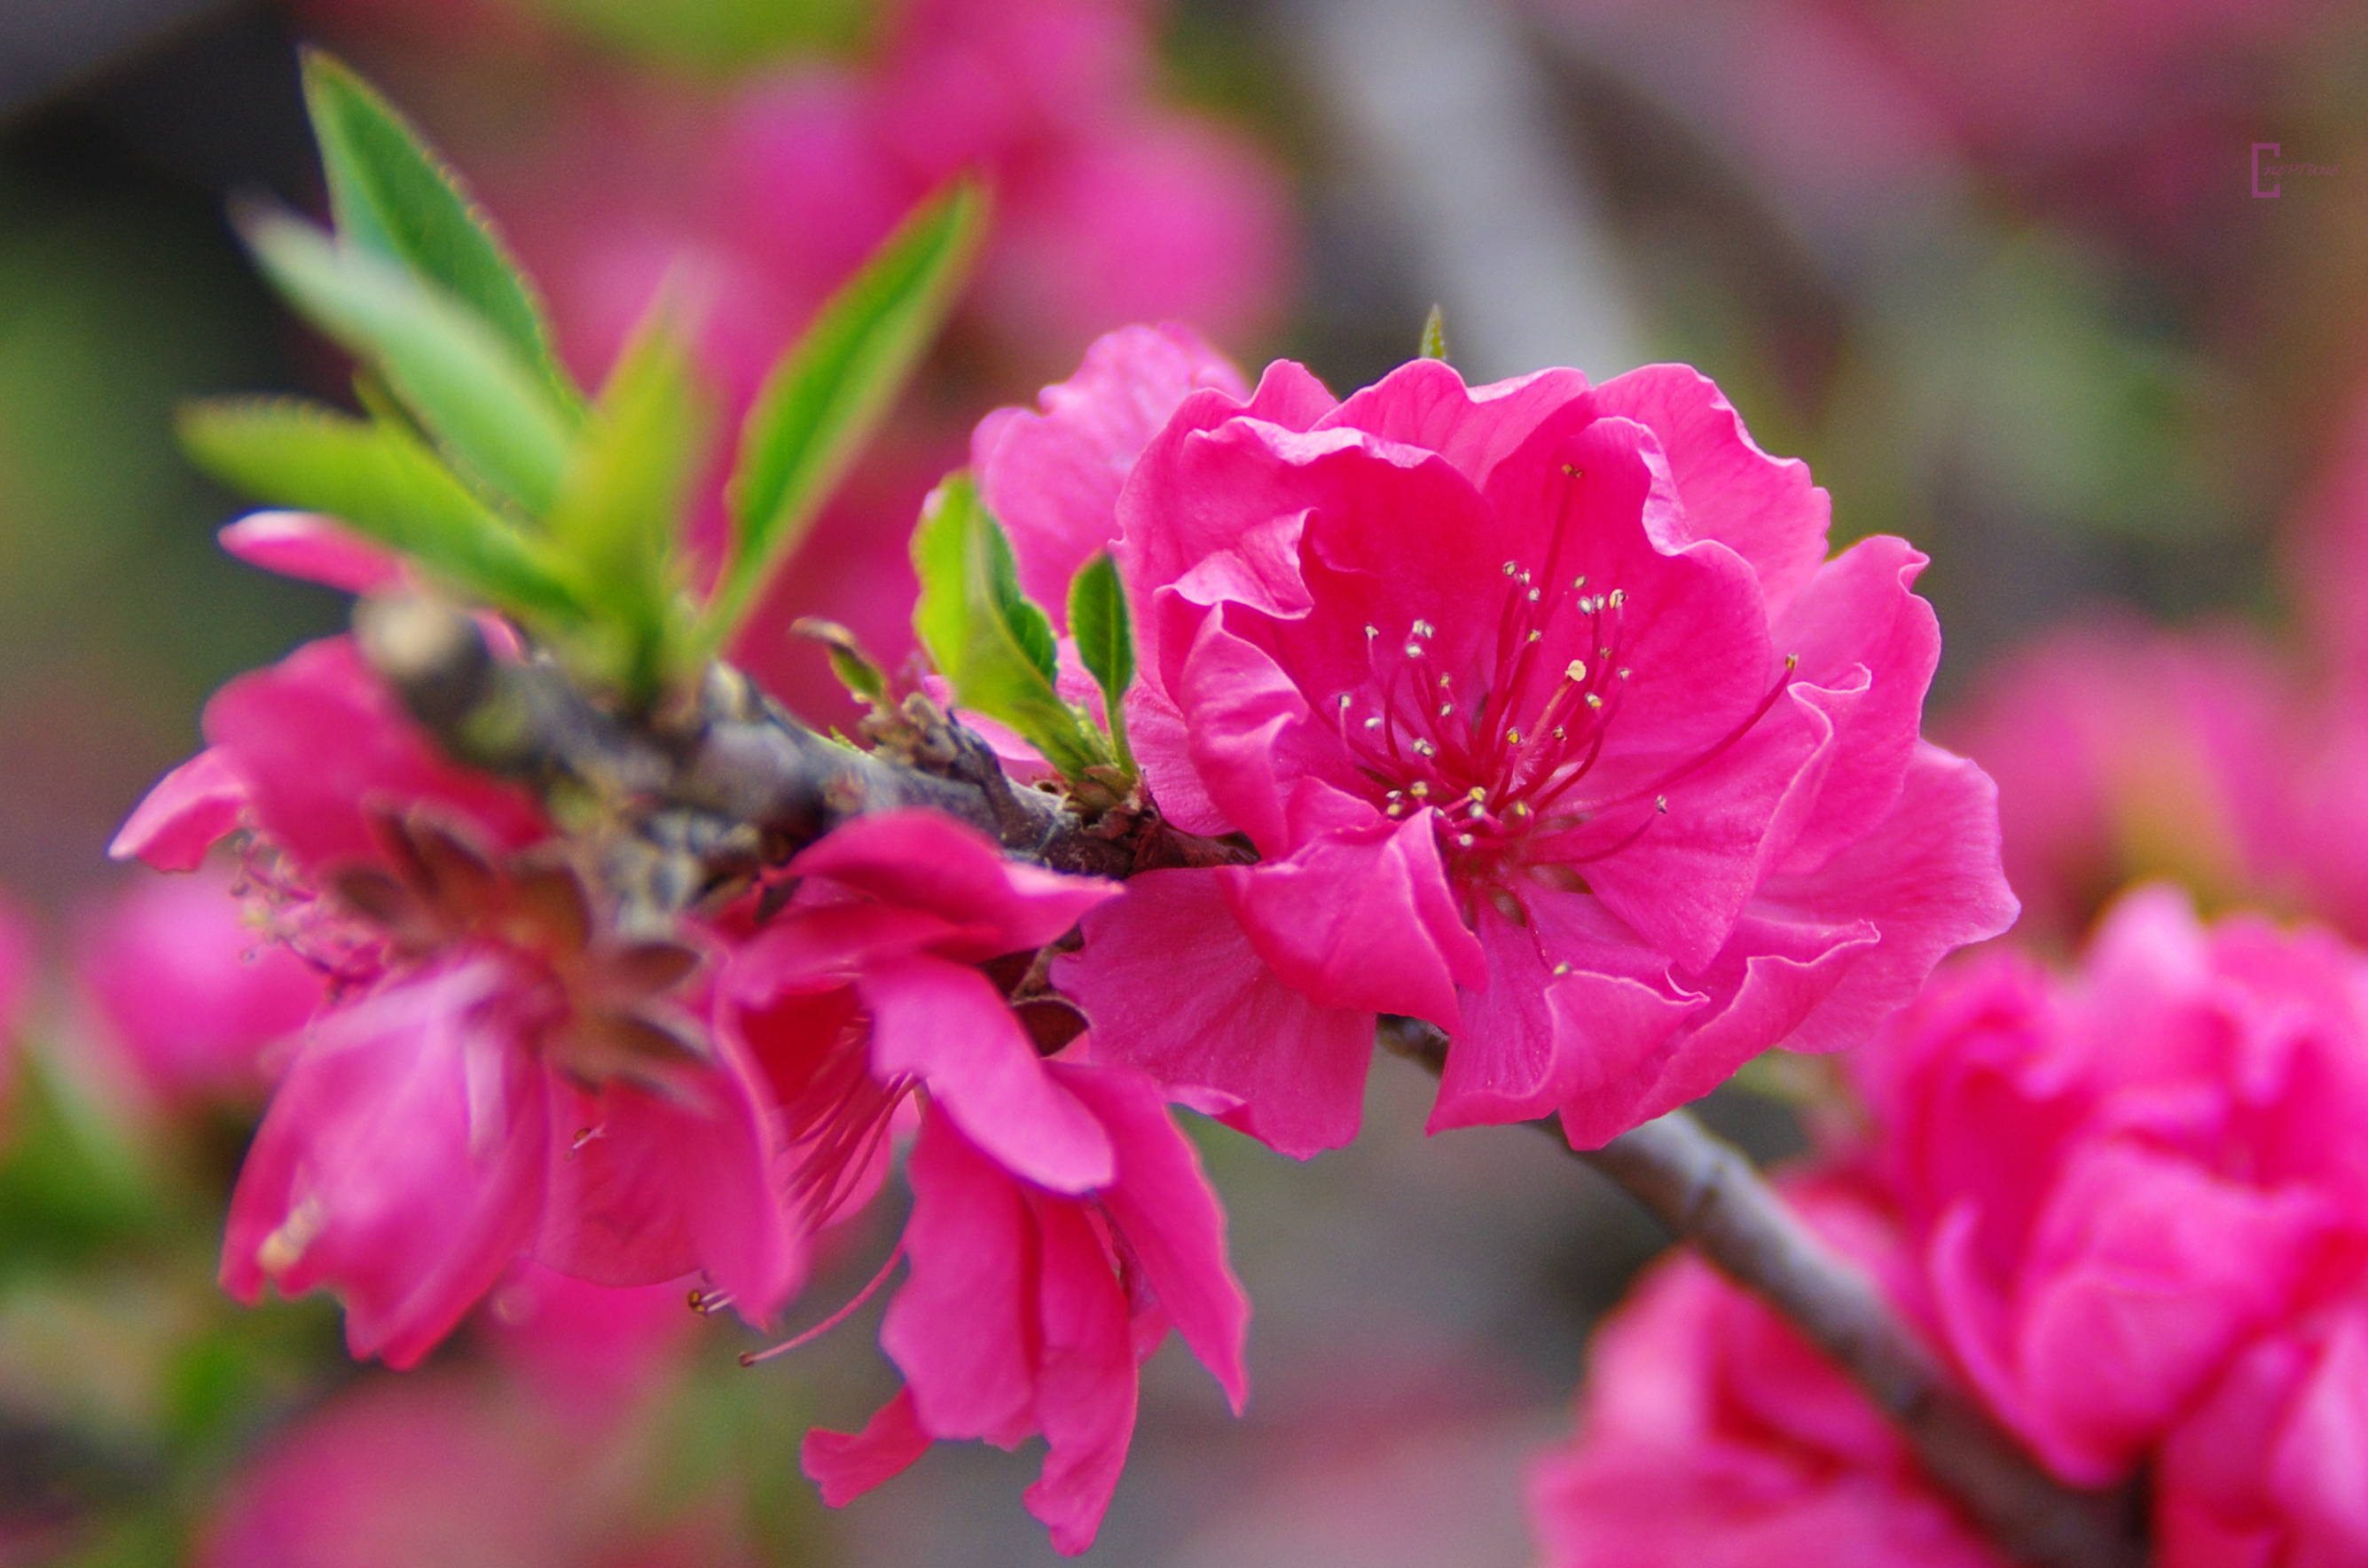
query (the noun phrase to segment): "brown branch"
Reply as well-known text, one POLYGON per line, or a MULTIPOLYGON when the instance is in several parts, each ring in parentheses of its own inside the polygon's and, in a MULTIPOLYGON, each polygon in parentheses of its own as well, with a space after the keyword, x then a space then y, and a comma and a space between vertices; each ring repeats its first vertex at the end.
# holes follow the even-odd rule
MULTIPOLYGON (((1596 1150, 1570 1151, 1607 1176, 1735 1283, 1772 1307, 1849 1375, 1905 1437, 1929 1479, 1954 1499, 2009 1558, 2044 1568, 2138 1568, 2146 1560, 2139 1505, 2133 1491, 2084 1492, 2057 1482, 1957 1385, 1866 1274, 1813 1233, 1741 1153, 1681 1108, 1645 1123, 1596 1150)), ((1443 1069, 1447 1041, 1435 1028, 1411 1020, 1390 1019, 1381 1028, 1383 1045, 1438 1074, 1443 1069)), ((1534 1123, 1568 1149, 1555 1120, 1534 1123)))
MULTIPOLYGON (((993 750, 976 734, 921 699, 896 716, 897 744, 868 752, 826 739, 802 725, 728 665, 712 666, 701 691, 672 710, 632 721, 595 705, 554 663, 495 659, 472 619, 436 600, 409 597, 362 600, 354 625, 364 657, 448 752, 473 767, 530 782, 549 799, 587 799, 621 822, 657 865, 655 903, 680 909, 712 889, 783 860, 835 826, 858 815, 918 806, 973 825, 1013 854, 1061 871, 1119 878, 1157 868, 1244 862, 1248 850, 1171 829, 1151 810, 1126 806, 1088 821, 1056 793, 1012 784, 993 750)), ((645 870, 623 880, 638 884, 652 880, 645 870)))

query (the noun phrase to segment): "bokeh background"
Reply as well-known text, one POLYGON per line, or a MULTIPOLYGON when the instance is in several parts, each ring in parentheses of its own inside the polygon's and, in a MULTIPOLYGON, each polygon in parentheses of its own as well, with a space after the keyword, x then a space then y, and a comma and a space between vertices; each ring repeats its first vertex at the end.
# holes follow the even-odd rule
MULTIPOLYGON (((11 0, 0 8, 0 1031, 14 1040, 0 1137, 0 1562, 301 1564, 1036 1563, 1054 1560, 1015 1499, 1033 1460, 948 1447, 841 1516, 821 1511, 794 1469, 800 1431, 860 1418, 888 1383, 866 1313, 798 1355, 744 1372, 740 1329, 689 1314, 678 1291, 598 1296, 525 1272, 427 1369, 400 1377, 347 1364, 324 1302, 234 1309, 210 1284, 222 1198, 303 980, 257 955, 231 996, 204 989, 245 936, 106 864, 106 842, 150 782, 195 747, 200 702, 222 679, 341 624, 341 600, 239 567, 211 543, 237 506, 176 455, 170 413, 192 394, 279 387, 336 395, 343 371, 257 285, 222 217, 229 199, 321 200, 294 73, 300 40, 333 47, 382 82, 467 171, 550 294, 570 358, 596 373, 660 278, 685 280, 709 305, 701 361, 729 404, 911 199, 955 167, 983 166, 998 191, 997 233, 959 320, 738 656, 819 722, 844 712, 789 619, 825 610, 891 656, 909 646, 904 540, 916 504, 985 412, 1065 375, 1094 335, 1136 318, 1187 319, 1249 364, 1289 354, 1345 392, 1408 356, 1433 301, 1471 378, 1687 358, 1716 378, 1770 450, 1806 458, 1834 495, 1837 539, 1898 531, 1924 547, 1948 642, 1931 723, 1999 775, 2026 940, 2062 948, 2132 875, 2368 926, 2368 725, 2359 722, 2368 571, 2368 9, 2325 0, 11 0)), ((1661 1241, 1647 1222, 1542 1139, 1513 1130, 1422 1139, 1419 1075, 1383 1060, 1363 1142, 1303 1168, 1202 1126, 1257 1312, 1252 1414, 1239 1424, 1181 1357, 1155 1363, 1131 1471, 1091 1561, 1153 1565, 1520 1563, 1522 1456, 1565 1426, 1588 1326, 1661 1241)), ((1764 1158, 1798 1149, 1822 1080, 1796 1064, 1754 1071, 1709 1112, 1764 1158)), ((811 1304, 851 1293, 886 1247, 886 1230, 850 1236, 811 1304)))

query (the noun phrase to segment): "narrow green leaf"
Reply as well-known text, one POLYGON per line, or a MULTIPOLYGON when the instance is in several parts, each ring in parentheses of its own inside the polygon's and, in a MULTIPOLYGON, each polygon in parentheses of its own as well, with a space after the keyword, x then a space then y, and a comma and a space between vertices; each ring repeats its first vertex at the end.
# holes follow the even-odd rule
POLYGON ((885 674, 864 652, 852 631, 840 623, 815 617, 803 617, 791 624, 791 634, 823 643, 835 676, 849 692, 881 709, 888 706, 891 698, 885 674))
POLYGON ((574 418, 558 405, 541 379, 477 313, 444 290, 368 251, 336 243, 315 227, 291 217, 272 213, 246 224, 247 241, 271 280, 310 320, 378 371, 427 429, 476 476, 537 517, 552 506, 564 477, 574 418))
POLYGON ((675 546, 684 506, 701 455, 708 414, 695 381, 689 347, 663 296, 633 333, 575 442, 558 498, 544 522, 551 548, 573 563, 594 614, 599 643, 585 674, 637 699, 650 697, 677 671, 671 668, 688 628, 679 619, 675 546))
POLYGON ((396 427, 367 423, 325 408, 288 400, 221 400, 187 407, 177 422, 182 441, 196 461, 222 481, 271 504, 329 514, 404 554, 451 586, 487 604, 533 619, 570 623, 583 618, 577 595, 508 524, 491 511, 441 465, 431 451, 396 427))
POLYGON ((1016 561, 1007 536, 990 516, 981 535, 986 592, 991 604, 1009 630, 1024 655, 1048 683, 1057 682, 1058 663, 1057 638, 1044 611, 1026 597, 1019 585, 1016 561))
POLYGON ((979 503, 970 477, 957 474, 931 494, 914 538, 912 551, 922 591, 914 616, 915 631, 952 686, 959 704, 1017 729, 1065 776, 1074 779, 1109 760, 1093 731, 1058 694, 1052 676, 1029 643, 1033 636, 1027 616, 1013 613, 1012 600, 1042 621, 1042 612, 1011 588, 1008 599, 997 577, 1009 570, 1008 546, 999 528, 979 503))
POLYGON ((746 420, 729 494, 734 527, 733 544, 707 618, 711 643, 721 645, 753 606, 773 573, 801 542, 821 504, 889 408, 944 320, 964 280, 985 227, 985 199, 976 184, 962 178, 921 205, 826 303, 805 335, 773 369, 746 420))
POLYGON ((481 315, 548 383, 564 406, 580 406, 581 395, 555 356, 552 331, 532 285, 506 248, 463 180, 383 97, 342 62, 319 50, 306 50, 302 60, 305 99, 326 175, 336 229, 347 242, 396 262, 441 286, 481 315))
POLYGON ((1442 308, 1435 302, 1427 317, 1422 330, 1418 350, 1419 358, 1446 361, 1450 358, 1442 308))
POLYGON ((1129 608, 1116 566, 1107 549, 1097 552, 1071 580, 1067 607, 1068 623, 1084 667, 1095 678, 1104 699, 1104 715, 1113 750, 1121 767, 1131 778, 1137 773, 1124 728, 1123 698, 1135 675, 1135 655, 1129 608))

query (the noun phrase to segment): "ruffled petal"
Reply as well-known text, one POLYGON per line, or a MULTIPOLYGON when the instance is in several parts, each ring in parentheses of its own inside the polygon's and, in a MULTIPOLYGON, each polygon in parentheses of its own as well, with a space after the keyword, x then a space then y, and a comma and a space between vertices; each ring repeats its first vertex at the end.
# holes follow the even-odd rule
POLYGON ((1299 1159, 1352 1141, 1359 1126, 1376 1018, 1371 1012, 1317 1007, 1278 978, 1250 945, 1211 872, 1160 869, 1129 880, 1125 897, 1086 916, 1083 950, 1055 960, 1055 985, 1076 1000, 1092 1021, 1097 1055, 1146 1070, 1172 1098, 1213 1090, 1221 1119, 1299 1159))
POLYGON ((1825 560, 1831 498, 1812 482, 1805 462, 1771 458, 1754 443, 1735 409, 1711 381, 1689 366, 1663 363, 1629 371, 1594 389, 1593 405, 1604 415, 1632 419, 1652 429, 1667 455, 1692 537, 1722 541, 1750 562, 1761 583, 1771 616, 1779 616, 1825 560))
POLYGON ((1360 834, 1321 836, 1283 859, 1212 872, 1250 945, 1283 982, 1320 1006, 1419 1017, 1453 1029, 1459 1018, 1456 987, 1485 988, 1490 974, 1479 944, 1462 924, 1436 846, 1433 814, 1426 810, 1395 824, 1363 807, 1374 825, 1360 834))
POLYGON ((932 1436, 919 1424, 910 1389, 905 1387, 879 1410, 859 1433, 849 1434, 819 1428, 810 1430, 800 1446, 800 1468, 819 1488, 826 1506, 840 1507, 911 1467, 929 1448, 932 1436))
POLYGON ((919 1426, 937 1437, 982 1438, 1009 1447, 1036 1430, 1034 1361, 1030 1349, 1039 1336, 1034 1266, 1036 1225, 1019 1185, 1002 1167, 969 1142, 943 1115, 926 1113, 907 1168, 915 1202, 903 1236, 910 1272, 890 1304, 881 1332, 881 1345, 905 1377, 919 1426))
POLYGON ((1050 1069, 1102 1120, 1117 1152, 1117 1177, 1097 1199, 1120 1229, 1168 1319, 1224 1390, 1235 1414, 1240 1414, 1248 1391, 1244 1354, 1251 1305, 1227 1258, 1224 1212, 1190 1142, 1177 1126, 1148 1077, 1123 1067, 1087 1068, 1054 1061, 1050 1069))
POLYGON ((165 775, 140 803, 108 846, 108 856, 115 859, 140 858, 159 871, 182 872, 196 870, 213 844, 245 824, 249 793, 232 756, 222 747, 212 745, 165 775))
POLYGON ((1064 1555, 1079 1554, 1092 1544, 1121 1475, 1135 1423, 1139 1381, 1126 1304, 1108 1254, 1081 1205, 1048 1195, 1029 1192, 1026 1199, 1038 1228, 1040 1358, 1036 1394, 1038 1419, 1049 1448, 1042 1474, 1022 1494, 1028 1510, 1046 1525, 1053 1547, 1064 1555))
POLYGON ((1056 1191, 1077 1194, 1109 1185, 1115 1169, 1110 1141, 1095 1117, 1050 1074, 1002 995, 975 969, 925 955, 870 965, 856 984, 872 1016, 871 1059, 873 1074, 884 1084, 907 1076, 925 1083, 933 1100, 970 1140, 1012 1173, 1056 1191))

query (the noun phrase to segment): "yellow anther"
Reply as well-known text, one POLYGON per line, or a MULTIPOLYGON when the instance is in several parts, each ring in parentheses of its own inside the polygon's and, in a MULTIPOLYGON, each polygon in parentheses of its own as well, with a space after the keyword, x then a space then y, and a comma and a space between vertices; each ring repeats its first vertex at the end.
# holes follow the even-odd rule
POLYGON ((1575 683, 1583 681, 1587 678, 1588 669, 1584 662, 1575 659, 1566 665, 1565 674, 1567 679, 1575 683))

